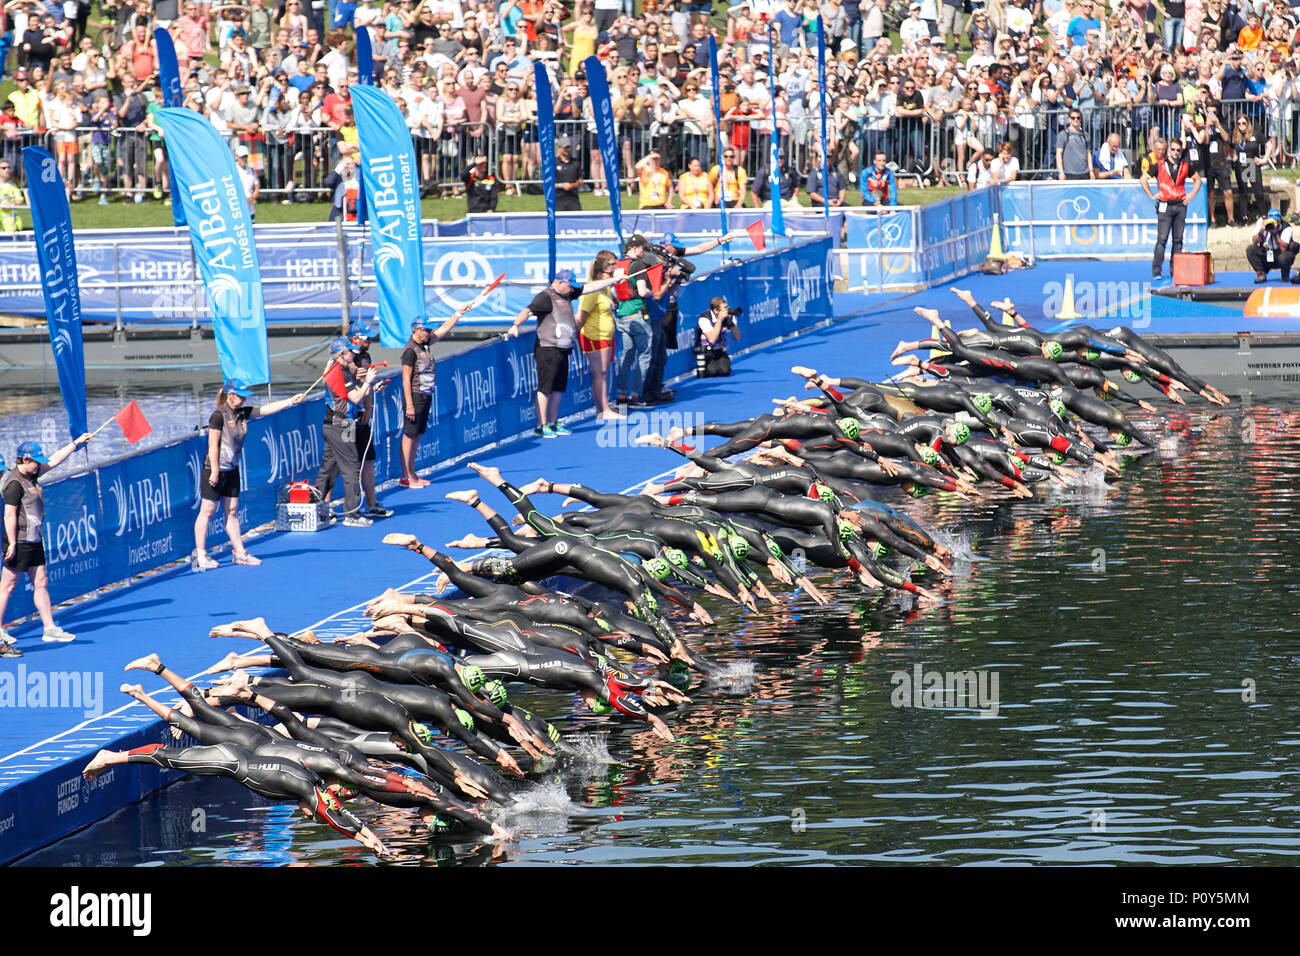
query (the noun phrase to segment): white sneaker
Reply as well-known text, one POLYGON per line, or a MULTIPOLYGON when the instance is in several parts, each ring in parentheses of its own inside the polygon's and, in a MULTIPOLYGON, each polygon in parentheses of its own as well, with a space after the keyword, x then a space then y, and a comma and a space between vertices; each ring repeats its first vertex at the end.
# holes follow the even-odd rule
POLYGON ((16 639, 6 630, 0 627, 0 644, 12 644, 16 643, 16 639))
POLYGON ((193 570, 198 571, 210 570, 219 567, 219 563, 210 557, 206 552, 195 554, 193 561, 193 570))
POLYGON ((64 643, 73 641, 76 636, 57 626, 44 629, 42 640, 46 642, 59 642, 64 643))
POLYGON ((356 515, 344 518, 342 522, 343 526, 348 527, 368 527, 373 525, 373 520, 362 515, 356 515))

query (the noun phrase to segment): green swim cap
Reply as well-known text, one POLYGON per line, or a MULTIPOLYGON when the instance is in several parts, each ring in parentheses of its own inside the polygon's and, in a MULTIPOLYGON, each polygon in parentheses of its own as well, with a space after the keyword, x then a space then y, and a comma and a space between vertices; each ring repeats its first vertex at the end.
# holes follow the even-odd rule
POLYGON ((486 683, 482 689, 484 694, 491 703, 499 709, 504 707, 508 702, 508 696, 506 688, 503 682, 499 680, 493 680, 486 683))
POLYGON ((679 690, 684 691, 690 687, 692 678, 689 667, 681 661, 675 661, 670 665, 667 675, 667 682, 679 690))
POLYGON ((411 725, 415 735, 420 742, 426 745, 431 745, 433 738, 433 732, 427 724, 416 722, 411 725))
POLYGON ((664 549, 664 554, 669 562, 675 567, 684 569, 688 566, 689 562, 685 553, 679 549, 670 547, 664 549))
POLYGON ((614 712, 615 708, 604 700, 598 697, 593 699, 591 706, 592 713, 598 715, 606 715, 614 712))
POLYGON ((657 599, 651 591, 647 590, 642 594, 642 602, 650 614, 658 614, 658 604, 657 599))
POLYGON ((1050 340, 1044 343, 1045 353, 1048 358, 1053 361, 1057 361, 1062 357, 1064 350, 1060 342, 1054 340, 1050 340))
POLYGON ((1124 369, 1122 372, 1122 376, 1126 382, 1134 384, 1141 380, 1141 375, 1133 369, 1124 369))
POLYGON ((1120 447, 1125 447, 1133 443, 1133 438, 1126 433, 1121 432, 1117 435, 1116 442, 1120 447))
POLYGON ((739 535, 731 534, 728 539, 731 552, 737 560, 743 561, 748 557, 749 551, 749 542, 739 535))
POLYGON ((856 532, 856 530, 852 524, 844 520, 840 519, 836 521, 837 531, 840 539, 846 541, 852 539, 856 532))
POLYGON ((1064 418, 1068 412, 1064 402, 1059 399, 1052 399, 1049 403, 1049 407, 1053 414, 1060 418, 1064 418))
POLYGON ((993 407, 992 397, 987 393, 978 393, 972 396, 972 401, 975 407, 983 414, 989 414, 993 407))
POLYGON ((952 443, 959 445, 965 444, 969 439, 971 434, 969 426, 962 422, 957 422, 952 429, 952 443))
POLYGON ((773 538, 765 535, 763 540, 771 556, 779 560, 784 557, 784 553, 779 544, 773 538))
POLYGON ((926 496, 930 490, 928 486, 915 482, 913 482, 908 494, 914 498, 920 498, 926 496))
POLYGON ((472 715, 463 709, 458 707, 454 708, 457 719, 466 730, 472 732, 474 729, 474 721, 472 715))
POLYGON ((1067 459, 1063 453, 1057 452, 1053 452, 1051 458, 1052 463, 1055 465, 1061 465, 1065 463, 1067 459))
POLYGON ((933 448, 925 447, 922 452, 922 458, 925 464, 932 466, 936 466, 940 461, 940 455, 933 448))
POLYGON ((662 582, 668 578, 671 573, 671 569, 667 561, 659 557, 655 557, 643 562, 642 567, 655 579, 662 582))
POLYGON ((1091 349, 1086 349, 1083 354, 1085 359, 1089 361, 1095 361, 1100 357, 1100 353, 1098 351, 1091 349))
POLYGON ((849 438, 855 440, 860 436, 860 423, 856 418, 846 417, 836 420, 836 426, 849 438))
POLYGON ((871 543, 870 548, 871 552, 875 558, 882 559, 890 553, 889 547, 880 542, 876 541, 871 543))
POLYGON ((832 502, 835 496, 834 491, 826 484, 819 482, 815 482, 813 486, 817 499, 827 503, 832 502))
POLYGON ((476 665, 468 664, 470 665, 462 665, 460 677, 463 684, 472 691, 476 692, 484 686, 486 679, 482 670, 476 665))
POLYGON ((548 722, 546 725, 546 731, 547 735, 552 742, 558 744, 560 741, 560 735, 557 729, 548 722))

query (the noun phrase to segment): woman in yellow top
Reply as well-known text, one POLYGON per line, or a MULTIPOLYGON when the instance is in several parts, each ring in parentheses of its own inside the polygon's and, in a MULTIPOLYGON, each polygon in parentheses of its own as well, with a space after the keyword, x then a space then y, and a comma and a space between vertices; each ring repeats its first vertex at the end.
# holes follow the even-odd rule
POLYGON ((698 157, 690 157, 686 171, 678 179, 678 192, 683 208, 690 209, 708 209, 714 206, 715 198, 712 180, 703 171, 698 157))
POLYGON ((664 209, 673 207, 672 199, 673 193, 671 176, 660 164, 660 154, 656 151, 652 151, 638 162, 635 167, 639 182, 639 209, 664 209))
MULTIPOLYGON (((615 319, 615 300, 610 287, 600 291, 584 294, 579 301, 576 319, 579 330, 579 345, 589 364, 592 376, 592 389, 598 421, 620 420, 625 417, 610 406, 608 399, 607 375, 614 353, 615 319)), ((589 281, 612 277, 617 256, 612 251, 600 250, 590 268, 589 281)))
POLYGON ((591 5, 586 4, 578 19, 563 27, 563 33, 572 33, 569 43, 569 56, 566 72, 568 76, 574 76, 587 57, 594 55, 599 32, 591 5))

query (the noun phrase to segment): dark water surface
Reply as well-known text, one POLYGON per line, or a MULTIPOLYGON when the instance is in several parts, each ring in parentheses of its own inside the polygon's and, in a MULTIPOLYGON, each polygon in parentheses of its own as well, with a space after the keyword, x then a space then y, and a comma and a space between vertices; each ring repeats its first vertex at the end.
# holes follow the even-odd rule
MULTIPOLYGON (((717 659, 736 664, 734 682, 693 690, 694 702, 667 718, 678 739, 670 745, 606 718, 556 718, 574 712, 574 698, 559 694, 518 693, 576 742, 582 756, 538 781, 519 784, 520 804, 498 815, 520 838, 497 852, 498 863, 1069 863, 1295 863, 1300 853, 1300 695, 1296 565, 1300 564, 1300 405, 1283 403, 1172 414, 1160 452, 1128 460, 1123 479, 1111 485, 1092 478, 1075 491, 1049 493, 1029 502, 927 499, 908 506, 916 517, 950 535, 963 560, 942 605, 917 611, 847 585, 833 585, 833 604, 820 609, 800 594, 763 613, 716 611, 717 625, 691 637, 717 659), (896 707, 896 672, 910 682, 916 665, 924 671, 975 671, 997 681, 996 716, 966 707, 896 707)), ((189 779, 23 861, 43 865, 270 865, 372 861, 358 846, 229 782, 189 779)), ((358 803, 357 810, 403 862, 419 865, 492 863, 494 850, 426 834, 405 815, 358 803)))

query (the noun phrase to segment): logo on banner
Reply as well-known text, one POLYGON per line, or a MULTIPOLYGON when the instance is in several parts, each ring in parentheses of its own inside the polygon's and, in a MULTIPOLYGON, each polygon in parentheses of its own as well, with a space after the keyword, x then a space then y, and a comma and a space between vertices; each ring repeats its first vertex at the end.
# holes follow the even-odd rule
POLYGON ((302 429, 294 428, 282 432, 278 437, 270 430, 261 438, 268 450, 270 461, 268 484, 275 484, 281 480, 292 480, 295 476, 306 474, 319 467, 321 459, 318 432, 313 428, 307 428, 305 435, 302 429))
POLYGON ((458 368, 452 372, 452 380, 456 398, 456 414, 458 418, 467 412, 476 419, 481 411, 495 404, 498 398, 495 386, 495 369, 489 367, 485 369, 475 369, 468 373, 462 373, 458 368))
MULTIPOLYGON (((55 557, 58 562, 62 563, 91 555, 97 550, 98 544, 96 516, 83 504, 79 515, 65 522, 56 523, 51 536, 48 524, 45 533, 47 539, 53 542, 55 557)), ((71 569, 75 573, 86 569, 79 566, 71 569)))
POLYGON ((405 257, 402 249, 394 245, 387 245, 375 251, 374 256, 375 267, 376 271, 385 269, 389 263, 395 260, 400 268, 405 265, 405 257))
POLYGON ((192 510, 197 510, 200 506, 202 498, 201 493, 202 472, 203 458, 196 449, 189 454, 187 462, 187 471, 190 477, 192 493, 190 506, 192 510))
POLYGON ((72 338, 70 330, 64 326, 57 331, 51 338, 52 345, 58 359, 62 359, 66 352, 72 348, 72 338))
POLYGON ((793 258, 787 263, 786 272, 786 281, 789 300, 791 317, 797 322, 802 314, 806 306, 800 272, 797 262, 793 258))
POLYGON ((169 476, 165 471, 155 476, 143 478, 127 484, 118 476, 108 488, 117 509, 117 524, 115 536, 120 538, 129 530, 138 530, 141 539, 149 527, 170 519, 172 515, 170 493, 169 476))
POLYGON ((530 397, 536 392, 537 380, 537 372, 535 362, 530 355, 517 351, 510 351, 507 356, 507 363, 512 379, 511 396, 512 400, 524 397, 530 397))
MULTIPOLYGON (((752 301, 745 317, 747 324, 755 324, 777 318, 780 313, 780 301, 779 296, 773 294, 773 281, 765 277, 762 281, 762 297, 752 301)), ((678 337, 682 339, 686 337, 678 337)))
POLYGON ((495 278, 490 261, 483 255, 470 251, 456 251, 443 254, 434 265, 433 278, 437 294, 444 303, 457 307, 473 299, 477 294, 476 286, 482 288, 495 278), (444 285, 469 287, 467 295, 463 298, 443 289, 444 285))
POLYGON ((234 316, 244 316, 246 312, 242 284, 233 274, 222 274, 214 277, 208 286, 208 292, 212 299, 214 309, 221 313, 234 316))
POLYGON ((43 182, 49 184, 57 182, 58 177, 56 160, 51 156, 42 160, 41 177, 43 182))

